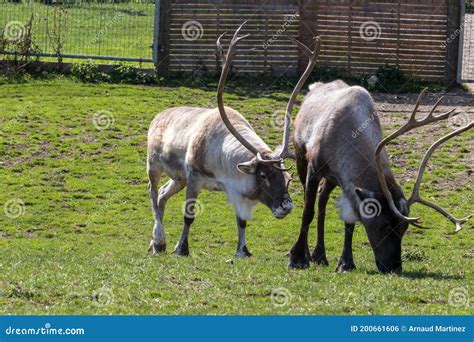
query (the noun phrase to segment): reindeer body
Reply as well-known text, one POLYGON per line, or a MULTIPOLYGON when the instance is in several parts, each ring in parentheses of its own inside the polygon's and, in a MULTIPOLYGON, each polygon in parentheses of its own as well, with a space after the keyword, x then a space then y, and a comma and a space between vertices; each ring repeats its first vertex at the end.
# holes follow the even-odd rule
MULTIPOLYGON (((374 250, 383 248, 387 250, 377 252, 379 261, 389 268, 398 268, 398 260, 389 266, 387 259, 382 254, 398 254, 398 248, 394 242, 393 252, 386 249, 392 248, 380 245, 384 234, 392 234, 376 224, 384 226, 382 222, 376 222, 379 217, 373 219, 369 222, 361 217, 359 208, 364 197, 376 198, 381 205, 385 204, 378 181, 375 165, 375 151, 382 138, 380 122, 375 112, 373 100, 368 92, 360 87, 352 87, 339 80, 327 84, 317 83, 310 86, 310 91, 305 98, 295 121, 294 143, 297 159, 298 173, 305 189, 305 208, 300 236, 291 253, 292 259, 290 266, 297 268, 308 268, 310 258, 307 243, 307 232, 314 215, 314 208, 319 184, 323 179, 318 205, 318 242, 311 258, 318 263, 327 264, 324 243, 324 222, 326 205, 332 190, 338 185, 343 191, 339 201, 340 215, 346 226, 346 236, 343 253, 338 266, 339 272, 355 268, 353 261, 351 248, 354 225, 357 221, 363 221, 374 250)), ((383 151, 382 162, 385 176, 393 194, 403 208, 405 199, 403 193, 396 183, 386 153, 383 151)), ((388 212, 389 220, 393 221, 388 212)))
MULTIPOLYGON (((155 221, 150 251, 157 252, 165 250, 166 242, 163 226, 163 217, 166 201, 174 194, 187 187, 185 210, 193 209, 200 189, 225 192, 236 213, 239 230, 239 240, 237 253, 239 257, 250 256, 245 241, 245 231, 246 221, 251 219, 253 209, 260 201, 270 207, 277 218, 281 218, 291 211, 292 206, 287 190, 287 185, 289 176, 287 172, 272 172, 268 179, 275 185, 269 197, 260 190, 266 186, 258 186, 257 177, 252 174, 246 174, 239 171, 238 166, 256 157, 234 137, 224 124, 217 109, 186 107, 169 108, 157 115, 150 125, 148 136, 148 156, 147 168, 149 179, 150 194, 155 221), (158 190, 157 186, 163 171, 172 179, 158 190)), ((262 156, 272 156, 272 151, 254 131, 245 118, 235 110, 226 106, 225 111, 232 124, 243 137, 257 149, 262 156)), ((194 212, 185 212, 183 233, 176 249, 177 254, 188 255, 189 251, 187 239, 189 228, 194 218, 194 212)), ((264 172, 262 165, 258 171, 264 172)))

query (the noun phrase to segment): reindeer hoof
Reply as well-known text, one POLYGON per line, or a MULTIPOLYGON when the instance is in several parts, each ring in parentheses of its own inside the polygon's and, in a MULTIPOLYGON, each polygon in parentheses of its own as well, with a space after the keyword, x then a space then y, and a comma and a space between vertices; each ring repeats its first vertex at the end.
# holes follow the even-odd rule
POLYGON ((353 262, 349 262, 343 261, 340 260, 336 269, 336 272, 339 273, 350 272, 356 268, 355 264, 353 262))
POLYGON ((179 243, 175 248, 174 253, 179 256, 189 256, 189 247, 187 242, 185 242, 180 245, 179 243))
POLYGON ((322 254, 318 253, 315 251, 312 255, 311 260, 315 263, 319 265, 326 266, 330 265, 329 264, 327 258, 325 254, 322 254))
POLYGON ((149 252, 153 254, 164 253, 166 250, 166 243, 156 243, 152 240, 148 249, 148 253, 149 252))
POLYGON ((237 258, 247 258, 252 256, 252 255, 249 251, 245 245, 241 250, 237 250, 236 255, 237 258))
POLYGON ((291 269, 306 269, 310 267, 310 260, 309 256, 306 256, 306 255, 302 257, 300 256, 296 256, 290 253, 290 262, 288 267, 291 269))

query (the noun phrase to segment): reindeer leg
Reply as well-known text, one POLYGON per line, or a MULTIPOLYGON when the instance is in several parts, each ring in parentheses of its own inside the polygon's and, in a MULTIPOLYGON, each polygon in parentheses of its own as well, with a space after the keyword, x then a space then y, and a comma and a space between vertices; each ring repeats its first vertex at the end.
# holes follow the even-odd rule
POLYGON ((172 196, 182 190, 185 186, 185 182, 181 182, 177 181, 171 179, 164 185, 159 189, 157 199, 152 198, 152 204, 155 217, 155 225, 153 231, 153 238, 150 244, 149 251, 155 254, 159 252, 164 252, 166 249, 166 245, 165 234, 163 226, 163 219, 165 207, 168 200, 172 196))
POLYGON ((238 236, 238 244, 237 248, 236 257, 240 258, 244 258, 252 256, 252 255, 247 248, 246 243, 245 232, 246 234, 246 227, 247 221, 240 219, 237 215, 238 236))
POLYGON ((195 209, 197 198, 199 191, 200 187, 194 182, 188 180, 186 192, 186 201, 184 207, 184 220, 183 229, 178 243, 175 248, 175 254, 182 256, 189 256, 188 234, 189 236, 190 227, 194 220, 195 216, 195 209))
POLYGON ((153 163, 148 159, 147 169, 149 180, 148 188, 151 204, 152 209, 154 217, 154 226, 152 235, 153 237, 150 243, 148 251, 154 254, 159 252, 163 252, 166 250, 166 246, 165 233, 163 228, 162 219, 158 206, 158 189, 157 189, 161 176, 162 171, 159 164, 153 163))
POLYGON ((348 271, 351 271, 356 268, 353 260, 352 247, 352 243, 353 235, 355 224, 345 223, 345 234, 344 245, 341 257, 340 257, 336 271, 340 273, 348 271))
MULTIPOLYGON (((318 173, 310 170, 308 173, 305 189, 305 201, 301 227, 299 236, 297 241, 292 248, 290 252, 290 259, 289 268, 304 269, 310 267, 310 254, 308 244, 308 233, 310 224, 314 217, 315 212, 314 208, 316 200, 318 188, 321 177, 318 173)), ((307 168, 311 170, 311 167, 307 168)))
POLYGON ((323 186, 323 188, 318 198, 318 215, 317 220, 318 230, 317 243, 312 255, 312 261, 318 264, 326 266, 329 264, 326 255, 324 238, 325 220, 326 208, 329 197, 335 186, 334 184, 330 183, 326 180, 323 186))

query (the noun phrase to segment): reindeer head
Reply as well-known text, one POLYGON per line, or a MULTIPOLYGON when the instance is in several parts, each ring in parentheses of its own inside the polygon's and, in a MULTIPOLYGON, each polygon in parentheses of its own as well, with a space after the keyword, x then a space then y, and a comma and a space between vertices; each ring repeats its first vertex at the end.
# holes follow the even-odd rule
MULTIPOLYGON (((295 155, 289 150, 289 141, 291 121, 291 112, 298 93, 302 87, 314 67, 317 53, 311 51, 305 47, 310 53, 310 61, 306 70, 303 74, 292 93, 286 109, 285 118, 285 124, 282 145, 278 147, 276 151, 271 153, 260 151, 242 136, 238 130, 233 126, 228 117, 223 102, 223 95, 225 83, 229 72, 232 60, 236 52, 235 48, 237 43, 249 35, 239 36, 239 33, 245 22, 237 29, 231 41, 226 55, 220 41, 225 33, 220 36, 217 41, 218 52, 222 56, 223 64, 222 71, 217 91, 217 96, 219 112, 224 123, 233 136, 255 156, 252 159, 246 162, 236 165, 239 171, 255 178, 256 190, 250 195, 252 199, 257 200, 269 207, 276 218, 283 218, 292 211, 293 205, 288 192, 288 188, 292 177, 286 172, 291 168, 285 168, 284 162, 287 158, 296 159, 295 155)), ((319 50, 319 44, 316 44, 316 49, 319 50)), ((294 40, 298 45, 304 45, 294 40)))
POLYGON ((413 192, 407 201, 401 189, 392 183, 388 185, 386 176, 383 170, 383 165, 381 156, 385 146, 394 139, 413 129, 449 118, 460 113, 455 109, 443 114, 433 115, 443 98, 439 99, 425 118, 421 120, 415 119, 422 97, 426 91, 426 88, 419 96, 414 109, 407 123, 380 142, 376 149, 375 155, 377 174, 382 193, 376 194, 360 189, 355 190, 362 203, 370 198, 375 199, 380 204, 380 214, 370 218, 361 218, 366 228, 375 255, 377 268, 383 272, 401 272, 402 268, 401 253, 401 240, 410 224, 419 227, 421 222, 418 218, 408 217, 411 206, 415 203, 419 203, 434 209, 450 220, 456 227, 455 233, 462 229, 462 225, 473 215, 460 219, 456 219, 441 207, 422 198, 419 193, 422 177, 428 161, 435 150, 446 141, 474 127, 474 122, 456 130, 433 143, 423 157, 419 167, 413 192))

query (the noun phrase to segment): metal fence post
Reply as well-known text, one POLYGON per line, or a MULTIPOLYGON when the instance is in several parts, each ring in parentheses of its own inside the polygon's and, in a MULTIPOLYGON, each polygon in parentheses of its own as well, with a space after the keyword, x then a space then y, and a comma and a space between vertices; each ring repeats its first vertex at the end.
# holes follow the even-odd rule
POLYGON ((156 68, 158 65, 159 43, 160 29, 160 5, 161 0, 155 0, 154 17, 154 24, 153 45, 153 62, 156 68))

